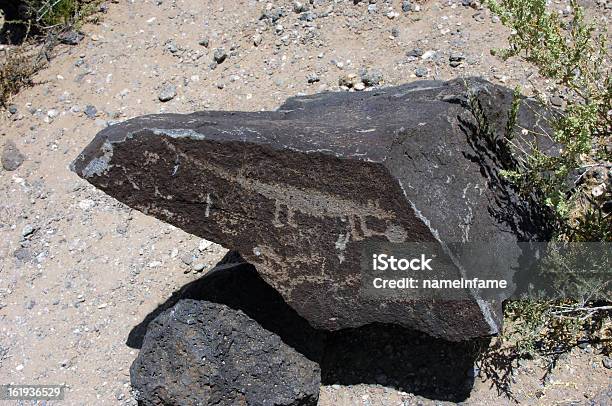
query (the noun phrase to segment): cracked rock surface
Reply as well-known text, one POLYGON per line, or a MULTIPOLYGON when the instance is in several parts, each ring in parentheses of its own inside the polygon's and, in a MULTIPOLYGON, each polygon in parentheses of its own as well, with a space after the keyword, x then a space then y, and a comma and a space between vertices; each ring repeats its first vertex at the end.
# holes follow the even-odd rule
POLYGON ((317 404, 321 375, 319 366, 286 344, 275 334, 265 329, 241 311, 232 309, 226 305, 190 299, 184 299, 160 315, 150 324, 141 350, 131 369, 132 385, 138 392, 139 404, 144 406, 155 405, 213 405, 298 405, 305 406, 317 404))
MULTIPOLYGON (((513 91, 478 79, 448 81, 426 81, 360 93, 326 93, 288 99, 276 112, 237 112, 205 111, 186 115, 170 114, 142 116, 102 130, 73 164, 73 170, 94 185, 129 206, 238 252, 315 328, 334 330, 380 322, 412 327, 436 337, 458 340, 494 334, 500 330, 500 308, 474 294, 462 300, 427 301, 414 298, 373 298, 360 295, 360 261, 365 245, 371 242, 394 242, 428 241, 445 246, 449 243, 480 241, 499 244, 542 239, 546 231, 538 225, 539 215, 527 202, 521 201, 497 174, 504 162, 488 144, 486 135, 503 136, 513 91)), ((522 128, 538 128, 534 107, 523 102, 516 121, 522 128)), ((460 265, 448 273, 457 279, 463 274, 460 265)))

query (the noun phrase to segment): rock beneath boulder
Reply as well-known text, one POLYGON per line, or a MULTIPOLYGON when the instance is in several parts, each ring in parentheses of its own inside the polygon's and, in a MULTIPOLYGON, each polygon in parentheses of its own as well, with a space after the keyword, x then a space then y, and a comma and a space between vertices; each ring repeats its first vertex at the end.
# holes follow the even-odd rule
MULTIPOLYGON (((365 248, 372 242, 404 243, 414 241, 430 242, 445 247, 447 243, 481 241, 492 244, 545 239, 547 230, 538 224, 540 213, 515 195, 497 172, 505 165, 494 147, 506 131, 508 113, 513 100, 513 91, 479 79, 446 81, 426 81, 360 93, 327 93, 289 99, 275 112, 229 112, 207 111, 186 115, 168 114, 139 117, 103 130, 73 163, 73 170, 94 185, 133 208, 166 221, 186 231, 238 251, 286 301, 315 328, 334 330, 379 322, 414 328, 436 337, 458 340, 495 334, 501 329, 501 305, 493 305, 472 292, 466 300, 423 300, 416 298, 369 297, 362 294, 360 261, 365 248)), ((524 101, 519 110, 516 122, 526 129, 538 126, 537 105, 524 101)), ((463 276, 460 265, 454 275, 463 276)))
POLYGON ((9 140, 5 143, 1 158, 1 162, 4 169, 8 171, 13 171, 20 167, 24 160, 25 160, 25 156, 21 153, 13 141, 9 140))
POLYGON ((130 371, 132 385, 137 391, 137 397, 141 405, 185 405, 189 404, 216 405, 317 405, 321 376, 319 366, 286 344, 275 334, 265 329, 241 311, 221 304, 188 299, 183 299, 172 308, 162 313, 149 324, 142 348, 130 371))

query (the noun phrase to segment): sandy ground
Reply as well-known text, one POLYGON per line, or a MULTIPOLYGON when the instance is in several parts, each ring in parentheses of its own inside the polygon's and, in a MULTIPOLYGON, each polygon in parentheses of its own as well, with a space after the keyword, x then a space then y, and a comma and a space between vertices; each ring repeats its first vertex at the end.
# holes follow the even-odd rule
MULTIPOLYGON (((417 81, 416 68, 427 68, 426 78, 447 79, 459 76, 481 76, 511 86, 521 83, 526 93, 555 90, 539 79, 534 68, 516 61, 503 62, 490 55, 489 49, 504 45, 507 32, 487 11, 463 6, 461 1, 430 1, 417 12, 402 13, 400 1, 376 1, 376 12, 369 12, 367 0, 356 5, 351 1, 315 1, 314 12, 323 15, 310 22, 299 20, 290 1, 271 2, 287 14, 271 25, 258 19, 269 3, 252 1, 124 0, 110 4, 100 23, 83 27, 87 37, 77 46, 60 46, 50 66, 37 76, 38 85, 23 91, 12 100, 17 112, 0 111, 0 144, 12 139, 27 160, 14 172, 0 170, 0 384, 67 384, 66 405, 135 404, 129 382, 129 367, 138 352, 125 344, 129 331, 176 289, 201 276, 193 267, 202 263, 206 273, 226 252, 216 244, 200 251, 200 239, 127 208, 87 184, 67 169, 69 164, 100 129, 111 123, 144 114, 163 112, 190 112, 203 109, 240 110, 275 109, 286 97, 326 90, 339 91, 338 79, 363 67, 382 71, 385 86, 417 81), (177 96, 162 104, 157 97, 163 84, 175 84, 177 96), (214 49, 224 47, 228 58, 211 70, 214 49), (449 66, 449 55, 460 51, 465 58, 459 67, 449 66), (407 54, 419 47, 425 55, 414 57, 407 54), (315 73, 319 81, 308 83, 307 77, 315 73), (208 47, 198 44, 208 38, 208 47)), ((542 385, 543 368, 533 361, 516 370, 514 390, 518 402, 529 404, 590 404, 604 404, 611 400, 600 393, 610 387, 610 371, 604 368, 597 348, 575 349, 554 371, 546 385, 542 385)), ((321 388, 321 405, 392 405, 430 403, 425 399, 377 385, 330 386, 321 388)), ((498 395, 492 382, 478 378, 468 404, 512 404, 510 399, 498 395)), ((610 11, 590 3, 599 18, 609 25, 610 11)), ((568 2, 562 1, 553 5, 561 11, 568 2)))

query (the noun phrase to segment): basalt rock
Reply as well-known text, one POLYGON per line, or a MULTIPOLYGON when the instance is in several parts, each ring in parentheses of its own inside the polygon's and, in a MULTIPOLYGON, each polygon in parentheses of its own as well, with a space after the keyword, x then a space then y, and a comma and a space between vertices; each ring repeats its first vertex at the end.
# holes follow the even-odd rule
POLYGON ((142 406, 165 405, 317 405, 321 377, 320 366, 286 344, 275 334, 265 329, 241 311, 222 304, 183 298, 175 306, 157 316, 149 326, 141 350, 130 371, 133 388, 137 390, 137 399, 142 406))
MULTIPOLYGON (((170 114, 143 116, 109 127, 99 133, 72 165, 75 172, 122 203, 238 252, 315 328, 334 330, 377 322, 398 324, 453 341, 498 333, 500 326, 500 305, 490 303, 475 294, 464 300, 433 300, 372 298, 360 294, 360 258, 367 243, 379 241, 395 242, 427 241, 445 246, 448 242, 485 241, 491 244, 545 239, 547 230, 538 223, 542 215, 527 202, 520 200, 497 173, 514 159, 499 140, 506 134, 513 92, 482 80, 426 81, 360 93, 328 93, 288 99, 276 112, 233 112, 205 111, 186 115, 170 114)), ((536 105, 523 99, 515 119, 522 128, 539 128, 536 105)))

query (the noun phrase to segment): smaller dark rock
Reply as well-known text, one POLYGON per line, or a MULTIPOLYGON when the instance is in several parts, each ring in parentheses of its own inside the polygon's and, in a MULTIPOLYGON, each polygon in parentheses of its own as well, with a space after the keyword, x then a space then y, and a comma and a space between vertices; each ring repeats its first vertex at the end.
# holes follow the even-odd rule
POLYGON ((205 38, 201 40, 197 43, 201 46, 208 48, 210 43, 208 38, 205 38))
POLYGON ((423 77, 427 76, 428 72, 428 69, 423 67, 419 67, 415 69, 415 75, 418 77, 423 77))
POLYGON ((223 63, 226 59, 228 55, 224 48, 218 48, 214 50, 213 59, 217 64, 219 64, 223 63))
POLYGON ((602 361, 602 365, 607 369, 612 369, 612 358, 608 357, 604 357, 602 361))
POLYGON ((412 5, 410 1, 408 0, 403 0, 401 5, 402 9, 403 12, 406 13, 410 12, 412 9, 412 5))
POLYGON ((77 45, 83 40, 84 36, 82 33, 77 31, 73 30, 61 33, 58 37, 60 43, 68 45, 77 45))
POLYGON ((319 82, 320 80, 319 76, 315 73, 312 73, 307 76, 307 82, 311 84, 314 83, 319 82))
POLYGON ((423 53, 422 49, 418 48, 415 48, 414 50, 408 51, 406 55, 409 57, 413 57, 417 58, 422 56, 423 54, 423 53))
POLYGON ((130 370, 132 386, 137 390, 139 404, 144 406, 155 405, 209 404, 226 405, 242 404, 249 405, 317 405, 321 377, 319 365, 283 342, 279 336, 267 330, 241 311, 224 305, 201 300, 182 299, 172 308, 160 314, 150 323, 141 349, 130 370))
POLYGON ((91 105, 87 105, 84 110, 85 115, 89 118, 94 119, 97 113, 97 110, 95 106, 91 105))
POLYGON ((308 12, 301 13, 298 20, 310 22, 316 19, 317 17, 318 16, 314 13, 310 11, 306 11, 308 12))
POLYGON ((268 20, 272 23, 274 23, 284 16, 284 11, 280 8, 274 8, 270 10, 265 10, 260 17, 260 20, 268 20))
POLYGON ((166 102, 172 100, 177 95, 176 86, 172 84, 167 84, 162 87, 158 96, 158 97, 161 102, 166 102))
POLYGON ((462 53, 453 52, 449 57, 450 66, 453 67, 457 67, 461 65, 465 59, 465 57, 462 53))
POLYGON ((9 113, 12 115, 16 114, 18 110, 17 106, 15 105, 10 105, 8 108, 9 113))
POLYGON ((381 84, 383 81, 383 73, 377 70, 364 70, 366 71, 362 71, 360 77, 361 77, 361 81, 367 86, 375 86, 381 84))
POLYGON ((32 254, 29 249, 22 247, 14 251, 13 256, 19 261, 23 262, 27 262, 31 260, 32 256, 32 254))
POLYGON ((25 156, 21 153, 15 144, 9 139, 5 144, 2 154, 0 158, 3 168, 8 171, 13 171, 20 167, 24 160, 25 160, 25 156))

